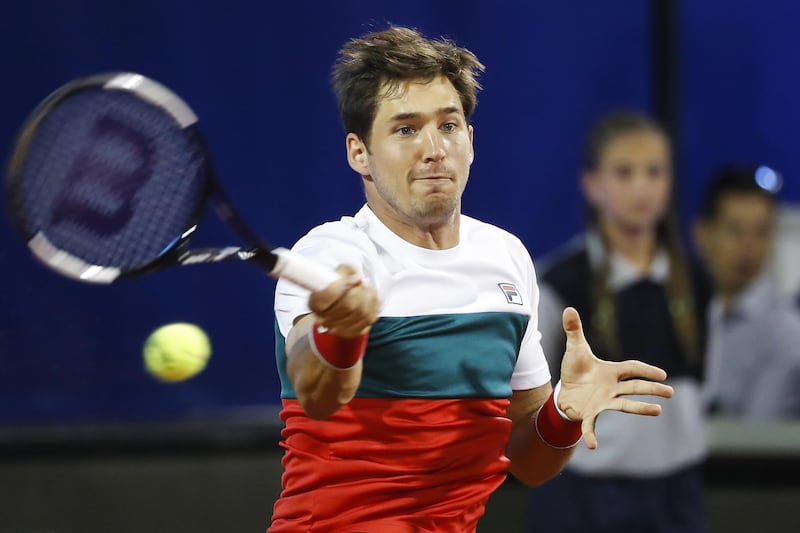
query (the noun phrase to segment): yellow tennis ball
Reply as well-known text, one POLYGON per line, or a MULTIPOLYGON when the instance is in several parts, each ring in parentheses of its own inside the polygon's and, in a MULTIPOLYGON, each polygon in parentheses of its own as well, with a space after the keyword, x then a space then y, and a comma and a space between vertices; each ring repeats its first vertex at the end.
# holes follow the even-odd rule
POLYGON ((143 351, 145 366, 150 373, 161 381, 172 382, 180 381, 193 377, 204 369, 211 354, 211 345, 207 335, 199 326, 189 323, 172 323, 160 327, 151 333, 144 345, 143 351))

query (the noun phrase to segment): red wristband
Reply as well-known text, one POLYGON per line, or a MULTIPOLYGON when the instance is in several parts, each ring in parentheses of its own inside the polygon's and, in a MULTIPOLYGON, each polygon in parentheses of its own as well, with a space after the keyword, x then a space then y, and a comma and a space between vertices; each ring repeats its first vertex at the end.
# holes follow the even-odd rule
POLYGON ((355 338, 344 338, 328 332, 326 328, 314 323, 309 335, 310 345, 313 351, 320 359, 324 363, 336 369, 347 369, 355 366, 365 353, 368 335, 367 333, 355 338))
POLYGON ((536 430, 540 437, 545 443, 554 448, 565 449, 573 447, 579 442, 582 435, 580 422, 565 420, 558 412, 555 401, 555 389, 540 409, 535 418, 535 424, 536 430))

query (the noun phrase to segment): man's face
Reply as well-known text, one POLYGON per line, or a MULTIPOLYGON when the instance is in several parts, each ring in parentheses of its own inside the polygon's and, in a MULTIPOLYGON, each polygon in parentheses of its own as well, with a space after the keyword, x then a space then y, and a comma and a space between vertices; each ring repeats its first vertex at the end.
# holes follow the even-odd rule
POLYGON ((411 226, 425 228, 450 223, 460 211, 460 200, 468 179, 469 171, 473 159, 472 128, 467 124, 458 94, 449 80, 441 76, 429 82, 403 82, 397 90, 383 96, 379 101, 373 123, 368 148, 353 134, 348 135, 348 154, 351 167, 366 178, 365 188, 371 208, 380 216, 388 217, 411 226))
POLYGON ((721 197, 716 215, 713 219, 697 223, 695 234, 698 247, 719 291, 727 295, 733 295, 745 287, 759 275, 769 257, 774 231, 774 207, 770 200, 759 194, 743 192, 728 192, 721 197))

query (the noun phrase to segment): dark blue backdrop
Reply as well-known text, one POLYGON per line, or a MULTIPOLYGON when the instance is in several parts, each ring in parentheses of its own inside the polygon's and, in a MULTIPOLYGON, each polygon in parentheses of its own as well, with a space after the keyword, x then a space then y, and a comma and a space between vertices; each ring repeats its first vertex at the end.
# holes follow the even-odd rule
MULTIPOLYGON (((338 2, 183 1, 17 0, 0 4, 0 146, 9 147, 19 124, 41 98, 70 78, 107 70, 134 70, 160 80, 181 94, 198 112, 229 193, 255 228, 274 242, 290 244, 313 225, 356 211, 362 202, 359 180, 345 163, 343 135, 327 78, 338 47, 348 38, 390 22, 414 26, 431 35, 448 35, 476 52, 488 68, 475 118, 476 159, 464 203, 466 212, 516 232, 538 258, 582 227, 582 207, 576 184, 583 131, 598 114, 622 105, 648 110, 653 108, 651 3, 624 0, 551 2, 408 1, 338 2)), ((33 262, 6 222, 0 225, 0 268, 6 281, 0 295, 0 423, 122 421, 234 415, 277 404, 279 391, 273 360, 272 297, 274 282, 254 269, 236 264, 177 270, 109 287, 82 285, 59 278, 33 262), (195 321, 210 333, 215 353, 205 373, 182 384, 161 385, 144 374, 139 350, 151 329, 170 321, 195 321)), ((798 164, 792 150, 799 137, 800 109, 791 98, 800 88, 796 59, 800 38, 792 25, 800 16, 800 6, 792 2, 710 0, 701 2, 679 1, 679 126, 681 205, 692 210, 699 185, 713 165, 729 159, 771 162, 786 173, 789 198, 800 196, 794 177, 798 164)), ((232 235, 210 216, 199 243, 229 244, 232 235)))

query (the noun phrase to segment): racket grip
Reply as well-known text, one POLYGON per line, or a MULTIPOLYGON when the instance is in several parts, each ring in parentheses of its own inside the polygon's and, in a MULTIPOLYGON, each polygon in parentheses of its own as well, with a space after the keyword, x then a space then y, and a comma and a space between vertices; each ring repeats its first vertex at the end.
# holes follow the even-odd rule
POLYGON ((271 272, 272 276, 278 278, 285 278, 309 290, 314 291, 322 290, 341 277, 336 272, 318 264, 285 248, 276 248, 271 251, 277 258, 275 266, 271 272))

